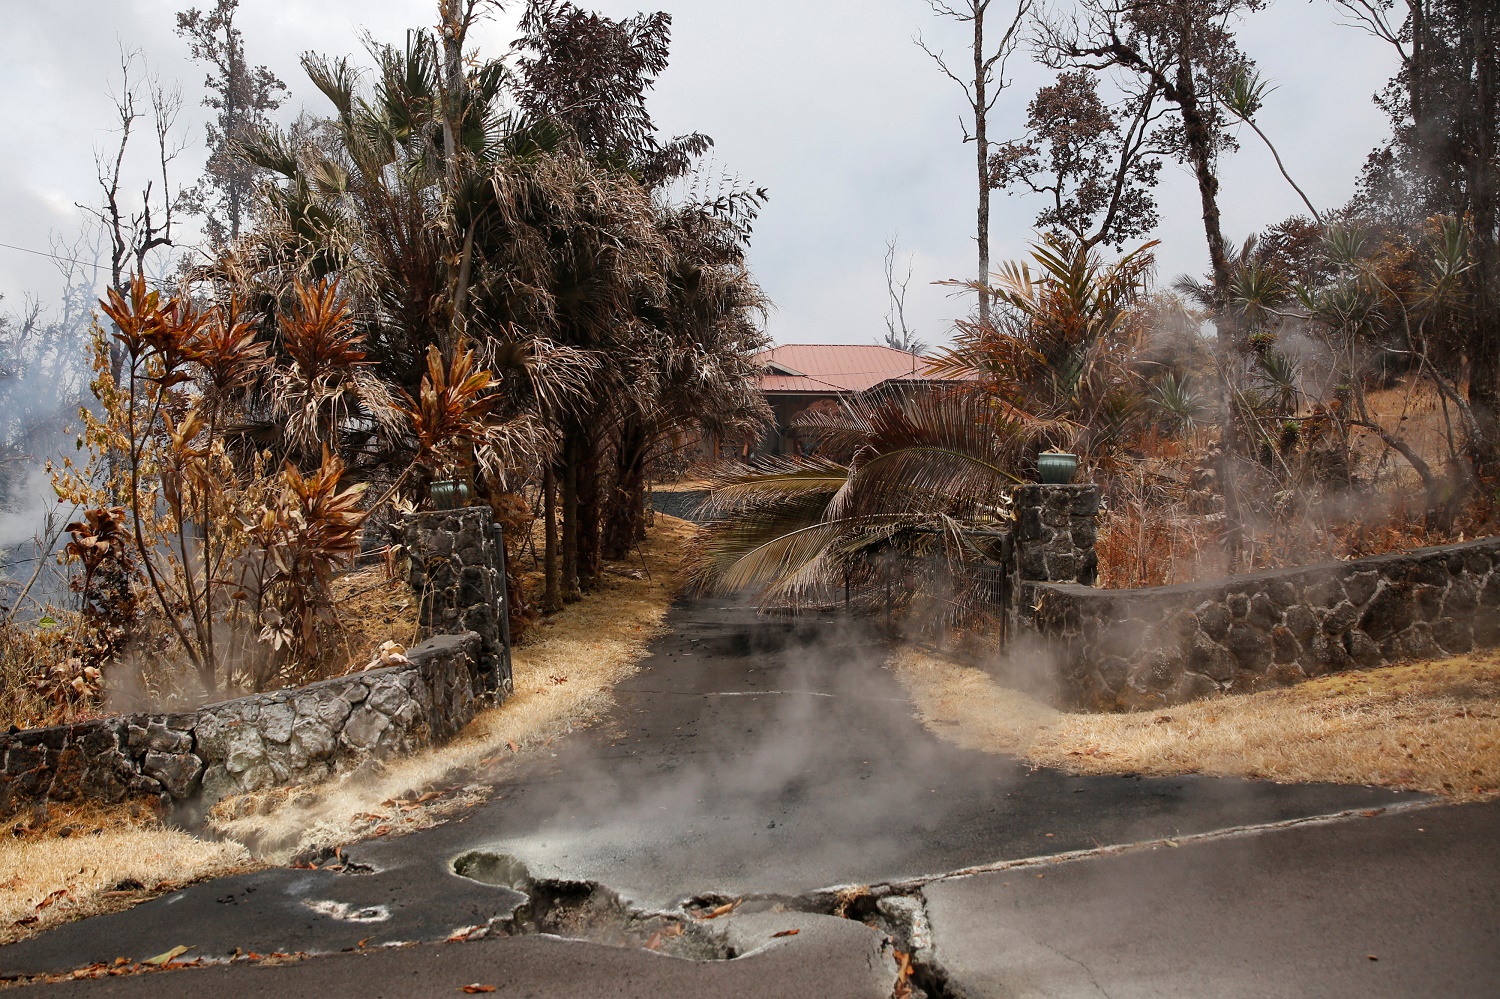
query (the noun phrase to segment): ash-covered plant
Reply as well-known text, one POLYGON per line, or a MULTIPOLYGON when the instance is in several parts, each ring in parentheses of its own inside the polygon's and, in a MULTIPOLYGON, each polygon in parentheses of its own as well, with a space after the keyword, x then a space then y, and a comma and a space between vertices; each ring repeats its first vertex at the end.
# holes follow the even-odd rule
POLYGON ((207 696, 240 685, 260 690, 280 679, 315 676, 331 661, 337 629, 333 579, 358 553, 369 510, 391 498, 414 469, 464 456, 498 464, 514 463, 536 435, 531 425, 494 419, 497 380, 465 346, 446 361, 434 346, 415 398, 385 383, 365 364, 364 339, 334 281, 293 282, 291 304, 274 324, 244 310, 237 295, 203 307, 185 292, 166 295, 136 276, 126 295, 112 291, 102 306, 124 359, 118 383, 109 370, 109 336, 97 328, 95 346, 97 411, 82 411, 90 458, 82 467, 66 460, 53 476, 56 491, 88 511, 66 553, 80 568, 79 587, 98 614, 120 614, 141 600, 148 626, 168 632, 207 696), (372 507, 365 504, 366 483, 346 483, 346 465, 336 452, 352 434, 378 434, 407 441, 408 465, 372 507), (255 394, 270 385, 296 456, 317 448, 318 460, 299 463, 283 452, 250 446, 255 394), (278 334, 274 343, 262 338, 267 326, 278 334), (138 573, 133 586, 119 574, 138 573))
POLYGON ((1036 422, 995 401, 970 393, 923 393, 892 402, 852 401, 833 413, 812 413, 799 422, 799 433, 818 442, 815 454, 731 469, 717 477, 704 511, 713 519, 688 556, 689 575, 704 590, 753 589, 765 606, 795 609, 847 601, 871 608, 884 604, 889 589, 900 606, 916 599, 928 606, 934 625, 972 618, 984 594, 963 585, 965 566, 991 558, 983 537, 1009 523, 1009 488, 1020 481, 1014 470, 1040 437, 1061 432, 1061 427, 1036 422))

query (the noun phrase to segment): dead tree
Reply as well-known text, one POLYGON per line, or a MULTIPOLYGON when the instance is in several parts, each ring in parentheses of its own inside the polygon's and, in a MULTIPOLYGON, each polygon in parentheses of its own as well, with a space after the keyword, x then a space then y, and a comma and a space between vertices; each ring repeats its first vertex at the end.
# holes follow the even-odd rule
POLYGON ((998 42, 990 49, 986 34, 986 22, 992 7, 1001 8, 991 0, 966 0, 952 5, 946 0, 927 0, 935 13, 971 27, 973 36, 970 48, 972 75, 966 71, 962 77, 950 68, 942 52, 933 50, 920 36, 915 41, 935 62, 943 73, 963 89, 973 120, 963 122, 964 143, 976 143, 977 193, 976 241, 978 253, 979 315, 981 322, 989 320, 990 303, 987 288, 990 269, 990 240, 989 235, 992 183, 989 163, 992 150, 988 134, 988 117, 1000 94, 1010 85, 1005 76, 1006 63, 1020 41, 1022 26, 1033 5, 1033 0, 1016 0, 1009 21, 998 42))
MULTIPOLYGON (((140 50, 120 51, 120 85, 110 97, 115 108, 119 139, 112 153, 96 151, 96 174, 102 196, 99 205, 76 205, 98 221, 109 244, 110 286, 125 295, 131 275, 145 274, 148 257, 159 248, 174 248, 174 224, 193 198, 193 191, 171 185, 171 168, 187 144, 175 132, 183 104, 180 90, 166 87, 150 70, 140 50), (127 190, 136 182, 129 179, 131 143, 143 119, 148 119, 154 145, 152 166, 141 183, 139 201, 132 201, 127 190)), ((111 343, 111 374, 118 379, 123 358, 119 345, 111 343)))

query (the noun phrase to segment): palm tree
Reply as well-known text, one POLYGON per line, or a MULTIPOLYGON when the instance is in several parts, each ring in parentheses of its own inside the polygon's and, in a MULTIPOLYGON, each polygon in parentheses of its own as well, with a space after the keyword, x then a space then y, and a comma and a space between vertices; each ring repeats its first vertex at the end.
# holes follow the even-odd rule
POLYGON ((796 608, 826 604, 839 598, 871 608, 888 596, 903 604, 915 599, 928 606, 933 622, 950 623, 971 617, 980 601, 966 588, 963 566, 995 556, 986 539, 1009 521, 1009 488, 1020 481, 1013 471, 1036 439, 1064 432, 1062 427, 1038 422, 983 394, 955 391, 913 394, 895 401, 854 400, 834 414, 808 414, 798 428, 817 442, 817 453, 728 472, 717 479, 705 510, 714 518, 689 558, 689 573, 697 586, 706 590, 754 589, 765 606, 796 608))
POLYGON ((1145 330, 1145 312, 1138 307, 1154 261, 1152 241, 1109 263, 1074 239, 1049 235, 1033 246, 1031 261, 1005 263, 989 283, 995 308, 989 321, 960 322, 954 346, 937 351, 928 369, 935 373, 973 380, 985 394, 1036 420, 1067 428, 1065 436, 1047 443, 1076 445, 1088 461, 1108 461, 1111 450, 1137 421, 1143 402, 1129 368, 1145 330))
MULTIPOLYGON (((515 77, 498 62, 472 58, 459 87, 453 84, 446 37, 412 31, 403 47, 371 45, 376 72, 366 82, 348 61, 308 56, 303 66, 336 110, 327 125, 247 144, 247 153, 283 179, 271 195, 267 223, 244 250, 239 280, 276 304, 295 275, 337 275, 361 327, 364 362, 395 390, 415 398, 433 343, 450 359, 468 341, 501 379, 507 402, 494 413, 535 425, 529 459, 514 466, 477 452, 467 457, 483 496, 532 480, 542 490, 548 608, 577 597, 599 570, 602 554, 621 555, 640 537, 647 463, 674 439, 746 425, 763 410, 749 357, 764 345, 757 314, 766 304, 744 266, 743 247, 763 192, 737 192, 711 199, 669 197, 664 185, 683 174, 708 143, 701 135, 662 144, 639 102, 666 58, 665 21, 613 22, 558 4, 530 11, 524 48, 547 56, 515 77), (588 47, 562 45, 572 23, 651 51, 643 62, 622 50, 595 66, 588 47)), ((406 465, 417 442, 380 435, 370 420, 354 419, 338 440, 353 475, 406 465)))

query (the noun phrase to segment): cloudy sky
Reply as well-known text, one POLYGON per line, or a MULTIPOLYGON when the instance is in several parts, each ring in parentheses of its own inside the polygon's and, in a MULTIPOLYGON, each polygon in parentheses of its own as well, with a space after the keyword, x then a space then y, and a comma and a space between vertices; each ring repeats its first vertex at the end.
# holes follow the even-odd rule
MULTIPOLYGON (((882 264, 887 238, 897 236, 914 269, 908 308, 924 338, 939 341, 963 306, 930 282, 969 274, 973 257, 972 148, 961 144, 962 97, 912 42, 915 35, 957 54, 965 44, 961 31, 933 16, 924 0, 656 0, 675 17, 672 64, 653 97, 652 110, 664 132, 704 131, 716 139, 716 165, 770 190, 772 198, 754 239, 752 266, 776 305, 769 331, 781 342, 872 342, 882 333, 886 302, 882 264)), ((6 30, 0 35, 0 132, 8 137, 0 163, 0 243, 46 252, 54 238, 75 239, 84 217, 74 203, 96 203, 95 151, 113 147, 109 86, 118 78, 119 48, 141 49, 164 80, 180 83, 187 103, 183 178, 189 179, 202 162, 202 76, 173 30, 174 15, 188 0, 0 0, 6 30)), ((1385 135, 1385 122, 1369 98, 1395 70, 1391 51, 1337 22, 1328 0, 1279 0, 1241 25, 1241 44, 1278 86, 1259 118, 1295 176, 1319 206, 1345 202, 1364 156, 1385 135)), ((239 19, 251 61, 267 64, 292 87, 286 119, 303 107, 326 110, 296 64, 301 51, 356 52, 362 30, 389 42, 432 19, 432 0, 242 0, 239 19)), ((1225 231, 1235 239, 1297 211, 1301 205, 1253 134, 1246 134, 1243 150, 1223 164, 1225 231)), ((1195 186, 1183 168, 1168 167, 1161 188, 1161 277, 1204 270, 1206 260, 1195 186)), ((0 292, 13 310, 28 293, 45 302, 58 293, 58 274, 47 258, 0 246, 0 292)), ((1030 95, 1051 76, 1022 55, 1013 65, 1013 88, 1002 97, 991 132, 1002 139, 1019 135, 1030 95)), ((1000 260, 1025 251, 1036 202, 996 195, 993 256, 1000 260)), ((481 49, 498 53, 511 35, 503 17, 477 33, 481 49)), ((619 17, 647 6, 638 0, 599 0, 583 4, 619 17)))

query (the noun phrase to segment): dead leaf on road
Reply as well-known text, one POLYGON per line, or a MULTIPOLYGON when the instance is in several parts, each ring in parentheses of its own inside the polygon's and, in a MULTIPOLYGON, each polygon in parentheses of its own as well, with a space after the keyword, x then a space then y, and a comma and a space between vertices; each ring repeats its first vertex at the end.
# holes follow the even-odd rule
POLYGON ((800 934, 800 928, 793 928, 772 934, 772 939, 793 936, 800 934))
POLYGON ((141 963, 150 966, 162 966, 175 959, 188 951, 191 947, 179 945, 170 950, 147 960, 141 963))
POLYGON ((492 985, 474 983, 460 987, 460 991, 467 994, 477 994, 492 993, 496 991, 496 986, 492 985))
POLYGON ((742 903, 743 899, 737 899, 732 902, 721 905, 706 914, 698 917, 702 919, 714 919, 730 913, 742 903))

